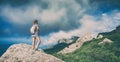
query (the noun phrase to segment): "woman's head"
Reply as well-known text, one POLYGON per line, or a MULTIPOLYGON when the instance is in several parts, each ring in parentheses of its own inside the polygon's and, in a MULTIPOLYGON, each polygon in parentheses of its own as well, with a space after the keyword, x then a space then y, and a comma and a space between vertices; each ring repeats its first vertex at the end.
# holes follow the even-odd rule
POLYGON ((34 20, 34 24, 38 24, 38 20, 34 20))

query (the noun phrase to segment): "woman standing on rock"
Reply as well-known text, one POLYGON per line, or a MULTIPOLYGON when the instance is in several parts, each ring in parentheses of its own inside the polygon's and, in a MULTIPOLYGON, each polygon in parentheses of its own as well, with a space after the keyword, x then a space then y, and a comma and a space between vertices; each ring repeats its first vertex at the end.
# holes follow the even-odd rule
POLYGON ((37 50, 38 50, 39 46, 41 41, 40 40, 39 34, 37 33, 39 33, 39 29, 38 22, 37 20, 34 20, 34 22, 30 30, 32 35, 32 49, 37 50), (35 45, 35 39, 37 42, 36 48, 35 45))

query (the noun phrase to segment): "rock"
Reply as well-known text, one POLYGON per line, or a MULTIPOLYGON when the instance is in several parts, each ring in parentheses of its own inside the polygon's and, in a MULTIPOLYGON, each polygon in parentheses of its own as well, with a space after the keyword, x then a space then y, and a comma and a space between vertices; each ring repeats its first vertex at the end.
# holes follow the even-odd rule
POLYGON ((113 42, 109 39, 107 38, 106 37, 103 41, 98 43, 98 45, 100 45, 106 43, 111 43, 113 42))
POLYGON ((103 35, 98 35, 97 39, 99 39, 103 38, 103 35))
POLYGON ((58 54, 61 53, 63 54, 70 53, 76 50, 81 47, 84 43, 93 39, 94 38, 92 34, 90 33, 88 33, 83 36, 79 38, 78 39, 76 42, 77 43, 74 43, 60 51, 59 53, 58 51, 58 54))
POLYGON ((65 48, 59 52, 58 51, 58 55, 60 53, 65 54, 70 53, 76 50, 82 46, 83 44, 83 42, 80 43, 82 44, 78 43, 74 43, 71 45, 65 48))
POLYGON ((30 45, 24 44, 16 44, 11 46, 10 46, 6 52, 1 56, 0 61, 1 62, 63 62, 63 61, 51 55, 45 53, 41 51, 36 51, 32 49, 30 45))
POLYGON ((73 39, 69 38, 71 39, 61 39, 57 42, 60 43, 64 43, 69 44, 73 42, 73 39))
POLYGON ((92 40, 94 38, 92 34, 90 33, 88 33, 78 39, 76 42, 86 42, 92 40))
POLYGON ((72 43, 74 41, 70 39, 67 39, 66 42, 68 44, 72 43))

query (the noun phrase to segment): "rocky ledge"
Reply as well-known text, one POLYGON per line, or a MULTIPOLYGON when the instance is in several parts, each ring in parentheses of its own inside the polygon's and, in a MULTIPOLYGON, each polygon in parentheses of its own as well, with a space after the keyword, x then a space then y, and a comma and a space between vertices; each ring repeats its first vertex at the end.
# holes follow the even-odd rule
POLYGON ((41 51, 36 51, 32 49, 30 45, 24 44, 15 44, 11 46, 10 46, 5 53, 1 56, 0 61, 1 62, 63 62, 63 61, 51 55, 45 53, 41 51))

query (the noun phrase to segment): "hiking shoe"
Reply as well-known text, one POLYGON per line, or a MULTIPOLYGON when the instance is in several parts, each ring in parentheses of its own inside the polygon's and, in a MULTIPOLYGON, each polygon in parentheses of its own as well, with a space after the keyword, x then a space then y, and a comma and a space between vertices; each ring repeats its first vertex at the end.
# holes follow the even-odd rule
POLYGON ((44 52, 42 49, 35 49, 35 51, 39 51, 44 52))

